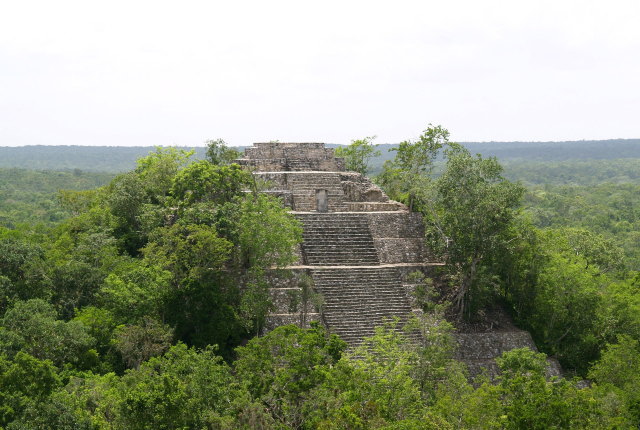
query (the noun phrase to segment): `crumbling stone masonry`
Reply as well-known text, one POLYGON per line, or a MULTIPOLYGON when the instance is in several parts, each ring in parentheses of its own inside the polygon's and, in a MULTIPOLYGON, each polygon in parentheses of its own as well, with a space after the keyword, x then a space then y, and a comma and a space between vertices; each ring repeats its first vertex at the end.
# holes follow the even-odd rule
MULTIPOLYGON (((288 323, 305 324, 318 319, 332 332, 337 334, 353 347, 358 345, 364 337, 373 335, 376 326, 382 325, 384 319, 398 317, 402 323, 417 311, 408 293, 412 287, 408 274, 419 270, 431 278, 442 264, 434 259, 424 245, 424 228, 420 214, 410 212, 405 205, 390 200, 382 190, 361 174, 345 171, 343 159, 335 157, 333 149, 325 147, 323 143, 291 143, 270 142, 253 144, 237 162, 251 170, 258 179, 267 182, 267 192, 277 195, 303 225, 303 242, 299 250, 299 261, 289 269, 289 276, 274 275, 271 292, 277 310, 268 317, 267 330, 288 323)), ((535 348, 528 333, 515 329, 510 331, 479 333, 458 333, 459 358, 469 363, 473 373, 481 367, 495 367, 492 359, 507 349, 526 346, 535 348)))
POLYGON ((367 178, 357 173, 345 171, 343 159, 334 157, 333 150, 320 143, 257 143, 245 150, 245 157, 238 162, 251 169, 258 178, 269 183, 267 192, 277 195, 303 224, 303 242, 299 250, 300 260, 291 268, 293 275, 288 278, 280 276, 275 279, 271 291, 277 310, 268 318, 268 329, 283 324, 320 320, 333 332, 339 335, 352 346, 359 344, 363 337, 373 335, 375 327, 381 325, 384 319, 396 317, 405 322, 414 311, 406 291, 407 274, 417 270, 428 272, 441 264, 429 258, 423 242, 424 233, 420 214, 409 212, 405 205, 390 200, 382 190, 367 178), (312 280, 313 290, 311 294, 304 290, 304 277, 312 280))

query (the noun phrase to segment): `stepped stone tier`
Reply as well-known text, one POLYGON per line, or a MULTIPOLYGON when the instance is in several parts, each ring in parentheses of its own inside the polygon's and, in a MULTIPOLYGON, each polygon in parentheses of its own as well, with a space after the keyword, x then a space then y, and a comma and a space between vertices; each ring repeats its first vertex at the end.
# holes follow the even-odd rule
POLYGON ((373 335, 376 327, 388 319, 398 318, 402 322, 407 321, 414 311, 408 292, 412 285, 407 281, 409 273, 419 271, 427 273, 442 265, 430 258, 424 244, 424 231, 420 214, 410 212, 406 206, 390 200, 382 190, 361 174, 345 171, 343 159, 334 157, 334 150, 321 143, 254 143, 237 162, 252 170, 255 176, 266 183, 267 192, 279 196, 303 226, 303 241, 299 250, 299 261, 291 267, 289 277, 280 273, 272 279, 271 294, 277 309, 268 318, 267 329, 286 323, 307 324, 315 319, 320 321, 352 346, 358 345, 363 337, 373 335), (309 292, 302 287, 304 279, 312 279, 313 290, 309 292))
MULTIPOLYGON (((494 359, 500 356, 505 352, 517 348, 527 347, 535 351, 538 351, 529 332, 519 329, 513 325, 510 319, 500 310, 493 310, 494 315, 498 313, 498 320, 493 322, 498 326, 492 329, 482 328, 478 330, 463 329, 458 331, 455 336, 457 345, 456 358, 466 364, 471 376, 476 376, 484 370, 491 376, 498 374, 498 367, 494 359)), ((562 370, 558 361, 552 358, 548 358, 547 376, 562 376, 562 370)))
MULTIPOLYGON (((325 147, 323 143, 291 143, 269 142, 256 144, 245 150, 245 156, 237 161, 265 183, 266 191, 279 197, 303 225, 303 241, 298 251, 299 261, 285 271, 274 272, 271 281, 271 293, 276 309, 268 318, 266 330, 290 323, 305 325, 314 320, 320 321, 332 332, 337 334, 353 347, 361 343, 363 338, 374 334, 376 326, 383 324, 384 320, 396 318, 402 323, 421 310, 416 308, 409 294, 413 287, 409 274, 418 271, 435 278, 441 264, 433 258, 424 244, 424 228, 420 214, 410 212, 405 205, 390 200, 382 190, 362 174, 345 171, 344 160, 335 157, 333 149, 325 147)), ((515 329, 510 331, 481 333, 457 333, 458 357, 469 364, 472 373, 477 373, 480 367, 495 368, 494 358, 506 350, 518 347, 535 347, 529 334, 515 329)))

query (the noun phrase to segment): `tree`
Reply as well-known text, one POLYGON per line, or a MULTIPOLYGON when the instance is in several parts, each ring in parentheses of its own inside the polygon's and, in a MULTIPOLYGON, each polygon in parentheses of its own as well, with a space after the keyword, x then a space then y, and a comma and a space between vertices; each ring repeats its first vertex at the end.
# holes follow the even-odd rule
MULTIPOLYGON (((161 294, 155 303, 164 305, 163 315, 165 319, 175 330, 176 338, 195 346, 202 347, 211 344, 219 345, 223 354, 230 353, 229 346, 234 346, 244 333, 238 321, 239 286, 233 280, 233 276, 225 270, 230 267, 230 261, 233 250, 233 243, 219 236, 215 227, 204 225, 177 223, 171 226, 159 229, 153 234, 150 242, 143 250, 145 264, 150 268, 158 267, 169 273, 169 288, 163 292, 155 290, 161 294)), ((144 301, 153 306, 154 302, 144 301)), ((155 289, 153 283, 147 285, 155 289)), ((165 284, 157 284, 163 288, 165 284)))
POLYGON ((490 262, 500 258, 504 252, 506 244, 512 240, 510 228, 518 213, 518 209, 524 189, 521 185, 510 182, 502 177, 502 168, 495 158, 484 159, 478 155, 474 157, 463 146, 449 143, 449 148, 445 150, 446 164, 444 172, 435 181, 432 188, 421 189, 420 206, 425 216, 428 243, 446 262, 457 288, 454 298, 454 303, 461 317, 466 310, 470 316, 471 307, 482 304, 483 295, 494 281, 494 274, 490 269, 490 262))
POLYGON ((545 374, 547 364, 545 355, 526 348, 521 348, 506 352, 496 360, 501 371, 498 389, 503 407, 504 427, 508 429, 589 428, 628 428, 629 423, 626 417, 620 416, 620 409, 608 399, 595 390, 578 388, 575 381, 554 378, 548 381, 545 374))
POLYGON ((22 351, 17 353, 13 360, 7 360, 5 356, 0 355, 0 425, 6 425, 17 417, 29 406, 43 402, 55 388, 61 385, 61 380, 50 360, 40 360, 22 351))
POLYGON ((225 266, 229 259, 233 244, 224 238, 220 237, 214 227, 203 225, 177 223, 169 227, 158 228, 153 234, 151 241, 142 251, 146 261, 151 265, 163 268, 172 274, 172 282, 176 288, 186 284, 190 280, 199 280, 209 272, 219 273, 225 266))
POLYGON ((116 351, 114 339, 114 332, 119 325, 111 312, 106 309, 93 306, 87 306, 77 312, 74 320, 79 322, 86 328, 89 335, 95 339, 95 346, 100 358, 100 371, 104 373, 112 371, 124 372, 125 366, 119 353, 116 351))
POLYGON ((128 373, 116 384, 117 396, 117 415, 115 419, 115 428, 140 429, 211 428, 238 428, 233 425, 238 403, 244 403, 242 392, 234 380, 229 368, 211 347, 199 351, 180 344, 173 346, 163 357, 156 357, 142 364, 139 369, 128 373))
POLYGON ((449 132, 440 126, 430 125, 415 142, 406 141, 399 144, 395 158, 385 163, 383 171, 378 180, 392 197, 408 204, 411 210, 416 209, 424 214, 427 242, 440 258, 444 259, 452 284, 456 287, 452 299, 460 318, 471 316, 473 307, 479 306, 497 279, 497 272, 491 268, 491 263, 505 253, 505 245, 512 240, 510 228, 516 217, 524 189, 521 185, 512 183, 502 177, 502 168, 495 158, 483 159, 480 155, 472 156, 468 150, 459 144, 449 142, 449 132), (435 175, 436 161, 442 154, 445 164, 440 176, 435 175))
POLYGON ((51 279, 53 296, 52 301, 59 310, 62 317, 69 320, 74 314, 77 309, 92 303, 95 294, 104 280, 104 274, 98 269, 85 262, 74 259, 70 259, 62 264, 56 265, 52 268, 51 279))
POLYGON ((170 295, 172 273, 158 266, 143 264, 146 262, 134 259, 119 264, 105 279, 99 294, 99 302, 121 323, 135 323, 146 317, 163 319, 165 307, 170 295))
POLYGON ((343 147, 343 146, 336 148, 335 153, 336 157, 343 157, 345 160, 345 166, 347 170, 357 172, 366 175, 368 171, 368 165, 371 158, 380 156, 381 154, 379 150, 375 150, 378 145, 373 145, 372 142, 377 136, 372 136, 356 140, 352 140, 350 145, 343 147))
POLYGON ((266 274, 268 269, 281 268, 296 261, 295 249, 302 239, 302 229, 298 220, 288 213, 277 198, 259 193, 235 199, 233 202, 226 204, 220 209, 217 223, 222 233, 234 244, 233 259, 235 271, 238 275, 236 279, 242 289, 239 310, 242 325, 257 334, 261 332, 265 318, 272 306, 266 274))
POLYGON ((315 324, 309 329, 302 329, 293 325, 279 327, 264 336, 252 339, 246 346, 237 348, 238 359, 235 363, 236 373, 254 400, 260 402, 269 412, 275 421, 286 428, 301 428, 306 424, 302 405, 309 397, 313 388, 323 383, 329 370, 338 362, 347 344, 335 335, 329 335, 319 324, 315 324))
POLYGON ((170 348, 173 335, 171 328, 149 317, 145 317, 137 324, 118 327, 115 332, 115 346, 118 351, 129 368, 139 368, 140 364, 152 357, 159 356, 170 348))
POLYGON ((229 148, 224 140, 220 139, 210 140, 205 142, 207 146, 206 155, 206 160, 215 165, 227 165, 232 163, 232 162, 240 157, 241 153, 235 149, 229 148))
POLYGON ((1 321, 0 338, 0 353, 4 353, 11 358, 21 351, 41 360, 50 360, 57 366, 72 365, 85 369, 95 365, 97 361, 97 354, 92 348, 95 340, 87 333, 87 329, 78 321, 71 321, 67 322, 56 319, 56 313, 52 305, 40 299, 33 299, 23 302, 18 302, 8 310, 1 321))
POLYGON ((173 183, 173 179, 179 170, 185 166, 194 152, 181 150, 174 148, 165 148, 157 147, 155 152, 151 153, 147 156, 137 160, 137 166, 135 173, 143 183, 143 188, 150 202, 154 204, 163 203, 173 183))
POLYGON ((429 186, 431 181, 436 159, 440 150, 449 144, 449 131, 439 126, 430 125, 415 142, 409 140, 401 142, 398 147, 391 150, 397 152, 394 159, 384 163, 383 170, 378 180, 392 198, 407 203, 412 210, 418 193, 424 193, 424 189, 429 186))
POLYGON ((231 201, 235 197, 240 195, 253 184, 253 176, 237 164, 225 165, 217 165, 203 160, 191 164, 176 174, 171 189, 171 194, 181 206, 187 206, 205 201, 220 204, 231 201))
POLYGON ((302 229, 299 221, 290 214, 282 205, 281 201, 271 195, 257 194, 234 200, 220 209, 218 223, 221 233, 236 245, 236 263, 245 269, 260 268, 265 269, 273 266, 282 267, 292 263, 296 260, 295 248, 302 240, 302 229))
POLYGON ((7 238, 0 240, 0 316, 11 305, 19 300, 26 300, 32 298, 46 298, 49 294, 48 283, 45 262, 45 254, 42 246, 23 239, 7 238))
MULTIPOLYGON (((440 356, 448 354, 447 348, 441 348, 441 344, 415 345, 400 329, 397 321, 390 321, 383 326, 377 327, 375 335, 364 339, 363 343, 350 354, 346 354, 326 374, 324 381, 307 395, 303 408, 308 421, 307 428, 383 428, 406 429, 439 428, 445 429, 454 428, 446 423, 443 418, 428 408, 428 404, 433 401, 432 393, 421 390, 427 386, 435 386, 442 382, 439 377, 454 377, 459 374, 452 368, 440 374, 439 369, 426 370, 429 366, 440 367, 446 360, 440 360, 440 356)), ((431 326, 427 328, 437 331, 439 327, 431 326)))
POLYGON ((611 391, 612 386, 618 388, 635 422, 636 426, 640 424, 640 347, 638 341, 625 335, 621 335, 616 344, 608 344, 601 357, 594 365, 589 372, 589 377, 599 384, 611 391))
POLYGON ((399 144, 394 160, 387 162, 380 177, 382 185, 389 188, 392 196, 408 203, 411 209, 417 209, 425 215, 428 243, 446 263, 457 289, 454 302, 460 316, 471 309, 471 305, 477 305, 486 286, 491 283, 492 273, 487 273, 488 262, 509 239, 507 233, 516 213, 524 188, 501 177, 502 169, 495 158, 484 159, 479 156, 473 157, 467 149, 448 140, 449 132, 441 126, 429 126, 416 142, 406 141, 399 144), (440 176, 435 176, 436 161, 442 152, 446 163, 440 176))
POLYGON ((564 243, 558 243, 557 248, 561 248, 573 254, 585 264, 585 269, 595 266, 601 273, 621 273, 624 269, 624 255, 623 251, 613 240, 605 238, 603 235, 592 232, 586 229, 576 228, 563 228, 558 230, 557 238, 564 243))

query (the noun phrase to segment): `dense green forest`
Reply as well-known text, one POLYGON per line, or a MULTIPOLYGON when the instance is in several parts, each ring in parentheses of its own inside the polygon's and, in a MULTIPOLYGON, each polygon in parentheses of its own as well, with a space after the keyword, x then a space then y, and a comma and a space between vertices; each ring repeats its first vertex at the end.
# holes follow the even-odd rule
POLYGON ((22 223, 34 225, 39 224, 50 226, 70 216, 71 212, 62 207, 58 193, 61 190, 88 190, 105 185, 115 176, 111 173, 87 172, 78 169, 71 171, 43 171, 14 168, 0 169, 0 226, 14 227, 22 223))
MULTIPOLYGON (((425 313, 406 330, 422 330, 423 343, 413 344, 390 322, 356 351, 346 351, 346 344, 317 325, 306 329, 287 325, 257 338, 269 309, 267 268, 285 266, 294 259, 293 248, 301 239, 300 225, 272 198, 263 194, 252 176, 230 162, 236 154, 215 140, 198 156, 173 148, 142 154, 131 170, 119 174, 8 169, 1 170, 0 211, 0 429, 281 428, 365 429, 480 428, 637 428, 640 423, 640 305, 636 222, 640 200, 632 156, 576 158, 533 161, 497 160, 449 141, 446 129, 430 126, 421 136, 381 152, 387 158, 376 179, 390 195, 424 214, 428 244, 447 265, 441 280, 427 280, 420 296, 425 313), (497 360, 502 374, 493 382, 484 377, 468 382, 463 365, 453 359, 452 325, 443 318, 473 321, 487 305, 500 303, 521 327, 530 330, 541 352, 514 350, 497 360), (545 378, 545 353, 559 359, 569 374, 562 380, 545 378), (439 297, 430 287, 440 282, 439 297)), ((360 162, 375 150, 370 139, 361 139, 345 153, 356 168, 374 170, 375 157, 368 166, 360 162)))

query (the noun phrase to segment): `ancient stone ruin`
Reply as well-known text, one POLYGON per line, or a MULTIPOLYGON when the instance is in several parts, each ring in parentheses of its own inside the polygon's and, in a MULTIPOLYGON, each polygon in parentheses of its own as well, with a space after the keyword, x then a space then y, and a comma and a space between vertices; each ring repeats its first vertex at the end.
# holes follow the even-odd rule
MULTIPOLYGON (((269 142, 253 144, 238 162, 253 171, 254 175, 267 183, 267 192, 277 195, 303 225, 303 242, 298 252, 299 262, 287 269, 288 277, 282 274, 273 277, 271 293, 277 308, 268 318, 267 329, 290 323, 305 325, 314 320, 320 321, 332 332, 337 334, 352 347, 357 346, 364 337, 373 335, 375 330, 387 318, 398 318, 402 324, 418 311, 409 293, 413 289, 410 273, 420 272, 429 277, 436 277, 441 263, 435 260, 424 246, 424 229, 420 213, 411 213, 405 205, 390 200, 382 190, 362 174, 345 171, 343 159, 334 157, 334 150, 321 143, 291 143, 269 142)), ((529 334, 513 327, 496 332, 457 333, 458 357, 469 365, 473 373, 482 367, 494 367, 493 358, 512 348, 526 346, 536 349, 529 334)))

